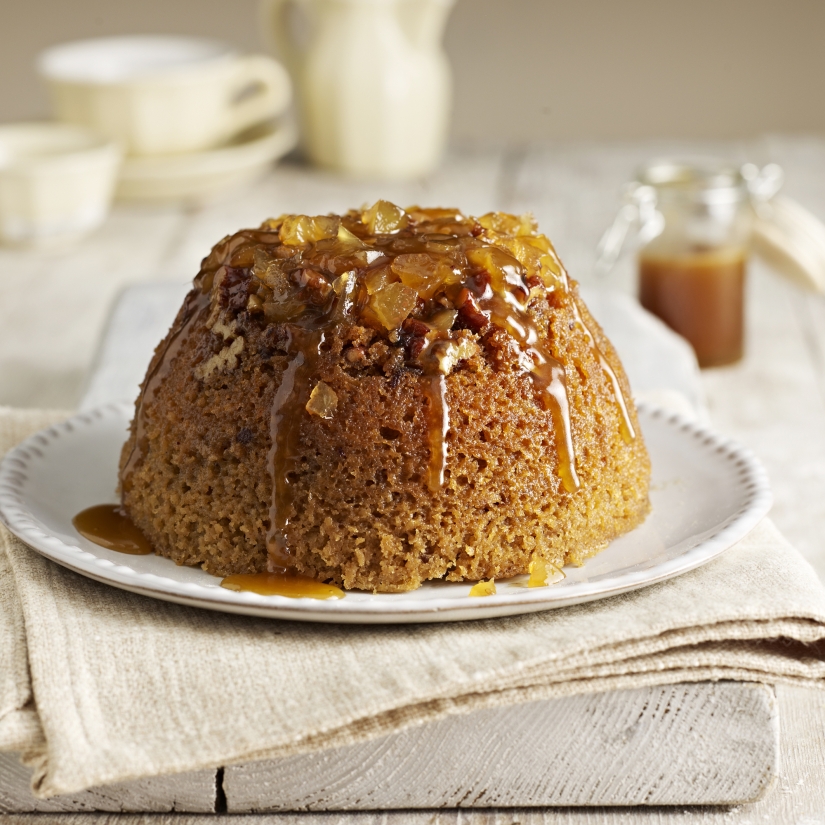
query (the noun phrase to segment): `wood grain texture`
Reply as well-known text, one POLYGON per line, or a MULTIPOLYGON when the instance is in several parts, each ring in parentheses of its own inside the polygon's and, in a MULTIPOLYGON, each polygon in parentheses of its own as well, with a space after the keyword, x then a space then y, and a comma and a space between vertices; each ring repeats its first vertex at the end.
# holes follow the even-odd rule
POLYGON ((172 811, 213 812, 215 808, 216 790, 216 778, 214 771, 202 771, 172 776, 162 776, 90 789, 76 794, 55 797, 46 800, 35 798, 30 791, 31 770, 21 764, 15 754, 0 753, 0 814, 12 812, 35 812, 64 813, 84 811, 123 812, 167 812, 172 811))
MULTIPOLYGON (((456 716, 362 744, 301 756, 225 768, 222 789, 229 812, 276 810, 372 810, 438 808, 482 808, 508 806, 708 804, 752 800, 764 793, 776 776, 778 757, 778 718, 773 690, 763 684, 722 682, 675 685, 563 698, 456 716)), ((213 811, 216 798, 215 775, 206 771, 124 783, 45 800, 34 799, 29 790, 30 774, 11 754, 0 754, 0 812, 145 811, 213 811)))
POLYGON ((569 805, 648 805, 729 803, 755 800, 765 791, 775 776, 778 754, 778 723, 773 691, 763 685, 722 682, 678 685, 562 698, 452 717, 394 735, 335 750, 226 768, 223 784, 229 811, 371 809, 569 805))
MULTIPOLYGON (((825 694, 819 691, 779 686, 777 696, 781 719, 779 777, 763 798, 755 803, 730 806, 656 806, 621 808, 612 807, 522 809, 517 808, 432 810, 383 812, 327 812, 204 815, 160 814, 149 815, 71 814, 59 816, 60 825, 755 825, 825 825, 825 806, 823 792, 825 785, 825 694)), ((55 825, 53 815, 7 815, 2 819, 3 825, 55 825)))

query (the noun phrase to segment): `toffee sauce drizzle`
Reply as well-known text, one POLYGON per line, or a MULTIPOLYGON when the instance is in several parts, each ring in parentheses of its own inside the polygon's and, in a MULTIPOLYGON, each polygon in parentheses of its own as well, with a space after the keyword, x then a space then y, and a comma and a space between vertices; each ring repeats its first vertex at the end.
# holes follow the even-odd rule
POLYGON ((268 455, 268 461, 272 482, 272 496, 269 513, 270 525, 267 536, 268 569, 270 573, 286 573, 292 569, 291 556, 285 531, 289 523, 289 514, 294 501, 294 486, 290 477, 298 468, 300 461, 300 426, 304 409, 310 394, 310 379, 314 373, 325 336, 323 331, 296 328, 290 330, 289 351, 298 350, 282 374, 281 383, 274 397, 270 415, 271 446, 268 455))
POLYGON ((292 598, 310 598, 322 600, 343 598, 345 594, 343 590, 333 585, 327 584, 311 578, 291 573, 281 573, 265 572, 252 574, 234 574, 222 579, 221 586, 227 589, 238 592, 243 591, 253 592, 263 595, 277 595, 292 598))
POLYGON ((621 418, 620 425, 620 431, 626 444, 630 444, 637 437, 629 413, 626 401, 616 374, 596 342, 592 332, 583 320, 575 300, 571 300, 571 306, 577 322, 582 328, 593 351, 596 355, 602 370, 606 375, 612 386, 615 402, 619 410, 621 418))
MULTIPOLYGON (((119 505, 104 504, 87 508, 76 515, 72 521, 79 534, 96 544, 111 550, 130 555, 148 555, 154 552, 150 542, 119 505)), ((221 586, 232 591, 249 591, 264 595, 278 595, 293 598, 310 598, 322 600, 343 598, 345 594, 340 588, 305 576, 279 573, 233 574, 222 579, 221 586)))
POLYGON ((521 367, 530 379, 541 400, 542 407, 550 412, 559 456, 559 475, 566 491, 572 493, 580 487, 580 481, 577 474, 570 416, 570 406, 564 367, 543 344, 538 330, 524 307, 529 294, 524 286, 512 276, 503 284, 488 285, 482 290, 475 289, 478 306, 494 325, 505 330, 521 347, 521 367))
POLYGON ((103 504, 84 509, 71 520, 73 525, 80 535, 92 542, 111 550, 130 555, 148 555, 154 552, 150 543, 146 537, 119 505, 103 504))
POLYGON ((428 425, 428 440, 430 452, 427 479, 428 488, 435 494, 444 484, 447 461, 447 446, 446 439, 450 426, 449 404, 447 398, 446 377, 442 375, 425 376, 423 383, 424 392, 429 402, 427 411, 428 425))

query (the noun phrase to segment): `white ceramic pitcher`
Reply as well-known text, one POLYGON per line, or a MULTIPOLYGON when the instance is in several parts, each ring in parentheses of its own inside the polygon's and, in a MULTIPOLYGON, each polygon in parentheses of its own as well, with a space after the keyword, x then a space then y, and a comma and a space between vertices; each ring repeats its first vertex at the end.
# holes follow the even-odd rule
POLYGON ((264 0, 262 7, 268 29, 279 52, 291 72, 296 85, 305 151, 314 163, 367 178, 402 179, 426 174, 437 166, 446 141, 451 97, 450 68, 440 43, 453 0, 264 0), (307 37, 296 36, 303 29, 307 37))

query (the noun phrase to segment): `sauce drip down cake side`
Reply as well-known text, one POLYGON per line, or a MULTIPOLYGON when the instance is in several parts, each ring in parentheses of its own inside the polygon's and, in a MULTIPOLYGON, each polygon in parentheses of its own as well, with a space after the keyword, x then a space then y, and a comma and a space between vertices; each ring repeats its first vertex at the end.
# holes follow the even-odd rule
POLYGON ((582 561, 640 523, 648 512, 649 463, 624 371, 610 343, 590 315, 547 238, 539 234, 531 218, 492 212, 476 220, 451 209, 400 208, 381 200, 371 208, 338 216, 285 216, 222 239, 205 260, 169 334, 158 347, 143 384, 120 466, 122 506, 159 554, 218 575, 287 570, 352 589, 407 591, 430 579, 479 580, 527 573, 532 560, 559 566, 582 561))

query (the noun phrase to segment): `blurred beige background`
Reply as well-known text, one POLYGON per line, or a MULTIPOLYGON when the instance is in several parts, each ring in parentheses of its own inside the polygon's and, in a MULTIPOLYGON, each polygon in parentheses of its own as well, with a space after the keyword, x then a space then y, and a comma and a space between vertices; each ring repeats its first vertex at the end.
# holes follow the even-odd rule
MULTIPOLYGON (((454 69, 456 97, 452 139, 458 143, 517 143, 556 138, 717 138, 748 137, 767 132, 825 133, 825 0, 495 0, 458 0, 444 41, 454 69)), ((33 69, 35 54, 48 45, 77 38, 124 33, 187 33, 221 38, 249 51, 266 48, 258 17, 257 0, 0 0, 0 122, 45 115, 49 104, 33 69)))

